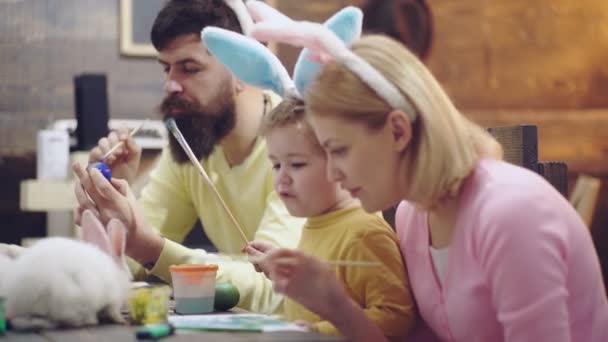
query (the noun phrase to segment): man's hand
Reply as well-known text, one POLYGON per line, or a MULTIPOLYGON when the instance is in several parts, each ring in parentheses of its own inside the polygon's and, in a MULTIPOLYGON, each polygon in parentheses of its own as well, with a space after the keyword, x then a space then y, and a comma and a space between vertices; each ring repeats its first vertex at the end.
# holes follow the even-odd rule
POLYGON ((136 199, 125 180, 112 178, 110 182, 95 168, 86 169, 76 162, 72 167, 78 179, 75 184, 75 192, 78 203, 78 207, 75 213, 76 223, 80 224, 81 216, 84 211, 88 209, 105 225, 113 218, 120 220, 125 226, 127 230, 126 254, 143 264, 156 261, 160 255, 165 240, 153 230, 147 223, 139 207, 136 199))
POLYGON ((122 141, 123 145, 119 147, 108 157, 104 161, 112 170, 113 178, 124 179, 131 185, 136 176, 141 157, 141 147, 135 143, 134 139, 129 134, 127 128, 123 128, 116 131, 110 132, 108 136, 100 139, 97 146, 90 151, 89 158, 89 163, 99 162, 104 154, 117 144, 122 141))

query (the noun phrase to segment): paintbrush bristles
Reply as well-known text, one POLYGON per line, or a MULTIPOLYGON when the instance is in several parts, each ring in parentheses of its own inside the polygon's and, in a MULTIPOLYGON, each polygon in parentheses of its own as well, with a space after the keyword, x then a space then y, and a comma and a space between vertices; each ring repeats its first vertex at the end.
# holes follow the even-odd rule
POLYGON ((172 118, 165 121, 166 126, 173 135, 187 155, 191 162, 203 177, 212 190, 231 220, 233 224, 240 234, 246 244, 250 243, 242 228, 231 212, 227 205, 204 169, 194 154, 178 127, 174 119, 172 118))

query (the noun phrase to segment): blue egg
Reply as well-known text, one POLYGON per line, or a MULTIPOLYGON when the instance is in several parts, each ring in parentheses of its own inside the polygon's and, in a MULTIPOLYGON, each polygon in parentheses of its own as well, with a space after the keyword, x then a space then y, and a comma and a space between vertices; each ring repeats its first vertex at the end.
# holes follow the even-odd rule
POLYGON ((111 180, 112 176, 112 172, 109 166, 106 164, 102 162, 97 162, 92 164, 91 163, 90 167, 93 167, 99 170, 105 178, 109 181, 111 180))

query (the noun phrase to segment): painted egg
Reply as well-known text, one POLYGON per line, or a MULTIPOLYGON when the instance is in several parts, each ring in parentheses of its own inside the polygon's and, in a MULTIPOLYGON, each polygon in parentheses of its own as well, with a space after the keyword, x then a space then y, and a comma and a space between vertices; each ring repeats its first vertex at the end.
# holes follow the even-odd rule
POLYGON ((102 162, 97 162, 92 164, 91 163, 90 167, 93 167, 99 170, 105 178, 109 181, 111 180, 112 176, 112 172, 109 166, 106 164, 102 162))

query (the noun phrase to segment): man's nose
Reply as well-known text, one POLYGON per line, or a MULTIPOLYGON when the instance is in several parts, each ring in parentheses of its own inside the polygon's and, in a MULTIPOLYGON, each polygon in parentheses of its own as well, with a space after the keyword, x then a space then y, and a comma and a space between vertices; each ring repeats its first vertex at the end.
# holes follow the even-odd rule
POLYGON ((184 90, 180 83, 172 79, 168 79, 165 81, 164 88, 164 92, 168 95, 175 93, 180 93, 184 90))

